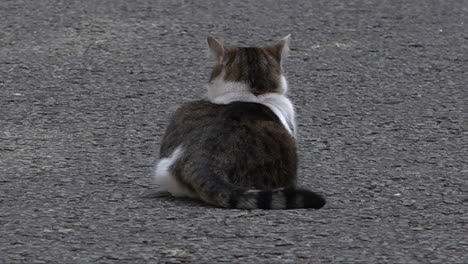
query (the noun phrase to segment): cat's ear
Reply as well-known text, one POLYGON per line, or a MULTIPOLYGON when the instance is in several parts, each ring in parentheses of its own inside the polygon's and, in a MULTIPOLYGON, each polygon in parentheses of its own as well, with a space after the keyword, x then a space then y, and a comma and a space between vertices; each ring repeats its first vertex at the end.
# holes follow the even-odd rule
POLYGON ((287 35, 287 36, 278 41, 274 44, 266 47, 266 48, 275 58, 281 64, 287 56, 289 52, 290 34, 287 35))
POLYGON ((228 48, 220 41, 208 35, 207 40, 210 52, 212 56, 218 64, 226 64, 228 60, 228 48))

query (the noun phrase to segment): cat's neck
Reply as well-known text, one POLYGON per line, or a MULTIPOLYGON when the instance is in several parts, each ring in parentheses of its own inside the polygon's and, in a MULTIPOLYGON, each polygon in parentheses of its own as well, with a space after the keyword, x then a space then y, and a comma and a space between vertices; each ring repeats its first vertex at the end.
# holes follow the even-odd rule
POLYGON ((220 104, 228 104, 235 101, 252 102, 258 102, 256 96, 249 91, 247 84, 236 82, 222 82, 214 81, 208 85, 208 96, 209 100, 213 103, 220 104))
MULTIPOLYGON (((218 80, 215 80, 208 84, 208 97, 211 102, 217 104, 228 104, 235 101, 260 103, 270 108, 279 119, 285 128, 292 136, 296 137, 296 132, 295 111, 292 102, 284 94, 276 93, 267 93, 257 96, 251 93, 247 84, 236 82, 226 82, 218 80)), ((287 83, 283 76, 282 79, 283 90, 287 92, 287 83)))

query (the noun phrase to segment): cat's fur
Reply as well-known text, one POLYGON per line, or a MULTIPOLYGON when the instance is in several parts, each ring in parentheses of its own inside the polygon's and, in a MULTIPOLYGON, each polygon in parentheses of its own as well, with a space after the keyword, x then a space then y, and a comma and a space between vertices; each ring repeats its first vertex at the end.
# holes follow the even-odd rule
POLYGON ((216 63, 213 69, 208 86, 208 101, 197 101, 186 104, 179 108, 173 116, 162 141, 160 156, 154 178, 161 188, 176 196, 182 196, 200 199, 215 206, 230 208, 255 209, 320 208, 325 205, 325 199, 312 191, 296 188, 297 158, 295 140, 296 129, 293 105, 285 95, 288 89, 286 80, 282 73, 282 63, 288 51, 289 35, 273 45, 261 48, 237 48, 228 46, 211 37, 208 38, 208 44, 216 63))

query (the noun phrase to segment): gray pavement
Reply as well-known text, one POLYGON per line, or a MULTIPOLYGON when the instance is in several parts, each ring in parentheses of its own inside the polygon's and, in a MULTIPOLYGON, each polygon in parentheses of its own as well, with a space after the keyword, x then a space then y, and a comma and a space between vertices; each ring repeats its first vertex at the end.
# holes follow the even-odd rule
POLYGON ((384 263, 468 263, 468 211, 468 1, 370 1, 307 0, 297 1, 122 1, 0 0, 0 263, 384 263), (206 55, 205 38, 209 33, 234 45, 257 45, 271 42, 292 33, 291 53, 286 65, 291 97, 297 107, 299 128, 300 176, 302 184, 324 194, 329 202, 323 210, 249 211, 217 209, 192 201, 157 196, 157 188, 150 180, 168 115, 181 103, 203 97, 210 65, 206 55))

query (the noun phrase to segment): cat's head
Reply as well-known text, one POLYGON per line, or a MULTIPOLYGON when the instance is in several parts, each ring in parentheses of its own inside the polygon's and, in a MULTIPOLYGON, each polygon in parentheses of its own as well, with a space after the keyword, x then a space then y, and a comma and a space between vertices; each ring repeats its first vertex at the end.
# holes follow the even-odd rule
POLYGON ((222 42, 212 37, 207 38, 209 49, 215 61, 215 65, 212 70, 208 87, 208 96, 212 100, 229 93, 241 93, 257 96, 269 93, 285 94, 287 91, 287 83, 283 74, 282 65, 285 58, 289 50, 289 44, 290 34, 284 38, 271 45, 263 47, 234 47, 223 44, 222 42))

